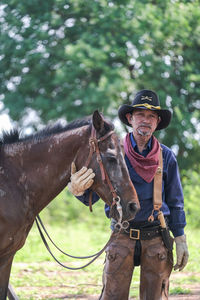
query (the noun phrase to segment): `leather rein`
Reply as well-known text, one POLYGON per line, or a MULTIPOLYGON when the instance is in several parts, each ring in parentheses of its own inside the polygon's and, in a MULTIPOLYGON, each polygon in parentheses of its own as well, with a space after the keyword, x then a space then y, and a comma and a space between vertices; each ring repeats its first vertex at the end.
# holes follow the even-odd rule
MULTIPOLYGON (((67 253, 60 249, 53 241, 49 235, 41 219, 38 214, 35 220, 40 234, 45 246, 50 254, 58 264, 67 269, 72 270, 78 270, 86 267, 92 263, 103 253, 110 243, 112 239, 112 235, 104 247, 98 252, 92 255, 88 256, 74 256, 67 253), (69 257, 77 259, 84 259, 93 258, 88 263, 80 267, 70 267, 63 264, 55 257, 50 248, 47 242, 46 237, 47 237, 54 247, 58 250, 63 254, 69 257)), ((108 184, 113 197, 113 202, 110 204, 112 208, 116 203, 116 207, 118 211, 119 215, 118 223, 114 226, 120 230, 123 227, 121 222, 122 220, 122 208, 120 202, 120 198, 117 194, 112 184, 105 168, 103 164, 99 147, 99 143, 103 141, 111 135, 112 135, 114 131, 111 131, 106 134, 98 139, 96 137, 96 131, 93 125, 92 126, 91 135, 89 139, 89 145, 90 149, 89 151, 89 155, 85 164, 86 167, 88 167, 91 161, 93 154, 96 153, 98 163, 100 168, 102 180, 103 182, 108 184)), ((90 211, 92 211, 92 190, 89 197, 89 203, 90 211)))

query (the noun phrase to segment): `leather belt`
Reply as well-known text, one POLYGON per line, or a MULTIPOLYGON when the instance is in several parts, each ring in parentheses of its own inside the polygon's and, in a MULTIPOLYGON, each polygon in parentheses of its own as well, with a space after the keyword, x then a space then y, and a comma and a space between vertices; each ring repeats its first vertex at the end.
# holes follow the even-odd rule
POLYGON ((129 230, 125 230, 124 232, 129 235, 130 239, 137 240, 150 240, 159 236, 161 236, 160 227, 158 226, 151 228, 141 228, 143 229, 130 228, 129 230))

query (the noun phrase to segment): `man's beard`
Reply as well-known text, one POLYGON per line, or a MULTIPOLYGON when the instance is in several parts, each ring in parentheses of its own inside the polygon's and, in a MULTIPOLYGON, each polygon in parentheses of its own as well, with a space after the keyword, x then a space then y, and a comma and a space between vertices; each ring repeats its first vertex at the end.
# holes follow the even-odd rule
POLYGON ((137 129, 137 133, 142 136, 147 136, 151 135, 151 127, 152 126, 142 125, 138 128, 137 129), (141 129, 139 128, 141 127, 145 127, 149 129, 148 131, 144 131, 141 129))

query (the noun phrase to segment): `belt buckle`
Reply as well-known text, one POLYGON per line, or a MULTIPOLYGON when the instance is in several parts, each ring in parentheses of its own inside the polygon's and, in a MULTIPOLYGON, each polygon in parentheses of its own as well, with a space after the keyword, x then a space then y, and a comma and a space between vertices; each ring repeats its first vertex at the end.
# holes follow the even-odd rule
POLYGON ((135 240, 139 240, 140 238, 140 230, 138 229, 130 229, 130 238, 135 240), (132 236, 132 233, 135 232, 137 233, 137 236, 136 237, 132 236))

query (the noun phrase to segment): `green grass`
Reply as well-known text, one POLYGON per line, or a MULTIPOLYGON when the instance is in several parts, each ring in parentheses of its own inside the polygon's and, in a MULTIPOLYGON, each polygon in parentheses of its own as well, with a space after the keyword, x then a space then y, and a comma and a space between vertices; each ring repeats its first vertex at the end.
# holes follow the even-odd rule
MULTIPOLYGON (((99 295, 102 287, 102 275, 104 264, 104 254, 90 266, 80 271, 69 271, 56 264, 50 256, 45 247, 42 241, 35 224, 28 237, 25 245, 22 249, 18 251, 14 259, 10 281, 13 286, 15 291, 21 300, 34 299, 49 299, 56 300, 61 296, 68 295, 69 299, 76 299, 77 295, 85 295, 85 299, 89 295, 99 295)), ((102 202, 94 206, 94 213, 90 214, 87 207, 85 207, 77 201, 74 202, 75 208, 75 215, 80 210, 80 219, 67 221, 65 215, 62 210, 64 218, 57 218, 55 223, 55 218, 49 215, 49 211, 44 211, 41 215, 43 220, 50 235, 59 247, 70 254, 79 256, 92 254, 102 249, 108 240, 110 235, 109 221, 104 216, 103 206, 102 202)), ((189 262, 185 269, 181 272, 173 272, 170 288, 170 294, 189 294, 191 289, 186 286, 200 285, 200 257, 199 253, 200 243, 200 230, 187 228, 186 233, 189 247, 190 257, 189 262)), ((137 267, 134 272, 132 284, 130 291, 130 296, 138 300, 139 280, 139 268, 137 267)), ((70 259, 59 253, 51 247, 55 255, 60 261, 69 266, 80 266, 84 264, 85 260, 79 261, 70 259)))
POLYGON ((191 290, 189 289, 185 289, 179 286, 180 287, 176 287, 170 290, 170 294, 173 295, 187 295, 191 293, 191 290))
MULTIPOLYGON (((80 271, 69 271, 61 267, 55 263, 48 253, 42 242, 36 227, 34 226, 30 233, 25 246, 17 253, 13 265, 11 278, 11 282, 21 300, 26 299, 57 299, 58 290, 54 288, 59 286, 59 294, 67 295, 71 295, 72 299, 77 295, 96 295, 101 293, 101 279, 103 270, 104 254, 94 263, 88 267, 80 271), (48 294, 55 295, 55 298, 49 298, 48 294)), ((49 232, 59 246, 63 249, 74 255, 83 255, 92 254, 100 250, 108 240, 110 234, 109 225, 103 231, 96 227, 88 226, 84 224, 77 223, 77 224, 63 226, 59 227, 54 225, 47 227, 49 232)), ((188 237, 188 241, 190 254, 190 260, 180 277, 173 276, 173 282, 170 289, 170 294, 186 294, 190 293, 190 289, 184 288, 184 284, 200 284, 200 259, 198 253, 200 237, 200 231, 187 229, 186 233, 188 237)), ((130 297, 138 297, 139 277, 139 268, 136 268, 130 291, 130 297)), ((70 266, 81 266, 85 261, 78 261, 67 258, 55 251, 57 258, 63 262, 70 266)), ((174 275, 179 272, 173 272, 174 275)))

